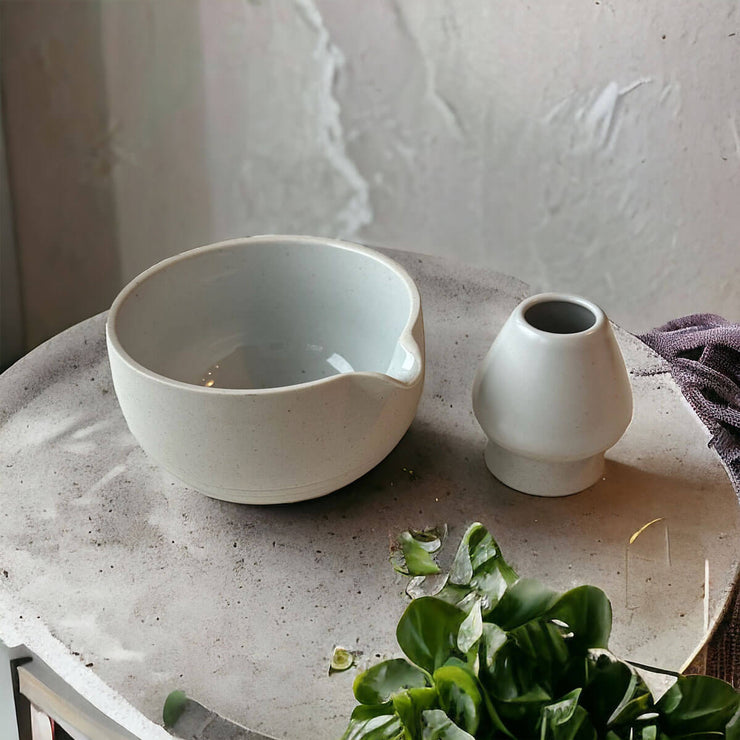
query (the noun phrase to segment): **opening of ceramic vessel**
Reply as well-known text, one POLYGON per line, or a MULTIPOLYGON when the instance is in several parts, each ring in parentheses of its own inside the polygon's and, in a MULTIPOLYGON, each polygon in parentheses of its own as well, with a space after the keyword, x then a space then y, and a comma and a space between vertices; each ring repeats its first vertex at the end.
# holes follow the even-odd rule
POLYGON ((529 307, 524 314, 525 321, 535 328, 541 331, 556 334, 571 334, 583 332, 591 328, 597 322, 597 317, 591 309, 578 303, 562 300, 545 300, 529 307))

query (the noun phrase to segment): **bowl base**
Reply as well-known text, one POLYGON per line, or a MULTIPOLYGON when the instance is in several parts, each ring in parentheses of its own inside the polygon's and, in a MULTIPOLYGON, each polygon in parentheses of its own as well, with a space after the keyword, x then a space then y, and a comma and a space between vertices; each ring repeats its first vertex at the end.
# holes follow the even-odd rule
POLYGON ((567 496, 581 491, 596 483, 602 477, 604 466, 604 452, 584 459, 572 461, 550 461, 523 456, 510 451, 494 443, 489 440, 485 453, 485 461, 488 468, 496 478, 506 485, 518 491, 537 496, 552 497, 567 496))
POLYGON ((371 464, 367 463, 329 479, 289 488, 281 489, 269 489, 227 488, 191 480, 186 480, 168 468, 167 472, 188 487, 210 498, 233 503, 251 505, 274 505, 295 503, 321 497, 334 492, 355 481, 382 461, 389 451, 371 464))

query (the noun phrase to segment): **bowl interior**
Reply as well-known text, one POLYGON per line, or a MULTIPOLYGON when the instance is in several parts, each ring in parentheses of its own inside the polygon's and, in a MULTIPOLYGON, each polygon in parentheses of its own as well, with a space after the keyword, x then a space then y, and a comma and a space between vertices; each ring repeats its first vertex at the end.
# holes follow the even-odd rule
POLYGON ((353 370, 386 372, 398 354, 398 339, 409 319, 414 303, 414 292, 404 275, 375 253, 309 240, 249 240, 192 251, 158 266, 123 291, 113 308, 112 326, 124 352, 147 369, 175 380, 208 387, 256 389, 294 385, 353 370))

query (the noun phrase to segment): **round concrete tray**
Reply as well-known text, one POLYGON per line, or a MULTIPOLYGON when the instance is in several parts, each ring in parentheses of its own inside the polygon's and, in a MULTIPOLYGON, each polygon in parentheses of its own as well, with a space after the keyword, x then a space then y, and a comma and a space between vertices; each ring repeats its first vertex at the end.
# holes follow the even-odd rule
POLYGON ((165 695, 178 687, 219 714, 254 729, 287 738, 340 736, 354 703, 351 686, 357 672, 382 656, 400 655, 393 636, 396 622, 406 605, 405 582, 388 564, 388 541, 404 528, 447 523, 453 542, 471 521, 482 521, 491 531, 518 572, 564 589, 588 582, 605 589, 614 607, 613 650, 623 658, 679 671, 700 647, 725 606, 738 566, 738 502, 717 455, 707 447, 708 433, 685 402, 658 357, 625 331, 616 333, 632 376, 635 416, 623 440, 609 452, 605 479, 589 490, 565 499, 538 499, 509 490, 489 475, 482 457, 485 439, 471 412, 470 391, 475 369, 509 312, 527 293, 527 287, 510 277, 432 258, 394 251, 419 284, 425 313, 428 367, 426 386, 416 421, 391 456, 359 481, 327 497, 291 506, 255 508, 215 501, 186 488, 148 460, 129 434, 111 387, 101 314, 43 344, 0 377, 0 635, 7 644, 24 643, 86 697, 138 737, 158 737, 165 695), (336 644, 363 652, 355 669, 329 676, 329 660, 336 644), (657 518, 632 544, 629 538, 657 518))

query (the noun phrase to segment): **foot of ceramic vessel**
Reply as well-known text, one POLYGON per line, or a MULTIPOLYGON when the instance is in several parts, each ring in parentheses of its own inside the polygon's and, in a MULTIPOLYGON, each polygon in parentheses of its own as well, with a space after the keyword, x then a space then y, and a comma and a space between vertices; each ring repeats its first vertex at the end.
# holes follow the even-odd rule
POLYGON ((601 478, 604 467, 604 454, 600 453, 592 457, 580 460, 563 462, 549 461, 522 456, 497 445, 489 440, 485 453, 485 459, 488 469, 502 482, 515 490, 533 495, 554 497, 565 496, 581 491, 597 482, 601 478))

